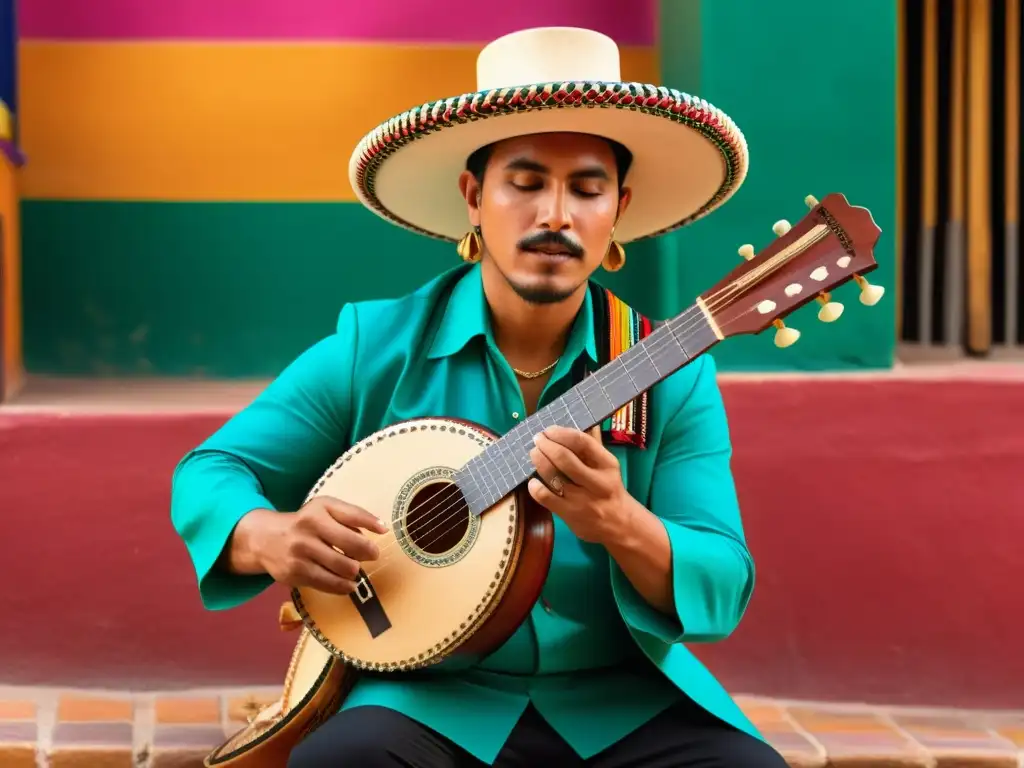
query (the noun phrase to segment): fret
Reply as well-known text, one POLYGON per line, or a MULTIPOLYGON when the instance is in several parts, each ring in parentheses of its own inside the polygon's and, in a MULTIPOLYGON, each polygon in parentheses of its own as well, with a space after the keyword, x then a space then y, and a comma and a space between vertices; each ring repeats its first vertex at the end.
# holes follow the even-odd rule
POLYGON ((466 471, 474 488, 485 495, 489 492, 479 473, 479 464, 470 461, 466 466, 466 471))
POLYGON ((675 338, 679 348, 686 356, 686 362, 695 358, 712 346, 717 343, 718 339, 713 328, 702 311, 695 307, 668 321, 664 324, 675 338))
POLYGON ((482 474, 485 477, 489 491, 500 493, 503 487, 499 477, 495 477, 493 470, 492 471, 493 458, 481 462, 482 474))
POLYGON ((486 508, 485 500, 486 494, 482 492, 479 485, 473 475, 472 471, 473 465, 468 463, 461 472, 457 472, 454 481, 456 485, 461 492, 470 510, 480 509, 481 507, 486 508))
POLYGON ((625 354, 620 354, 613 363, 617 362, 622 369, 618 375, 620 379, 624 374, 628 379, 634 393, 630 399, 640 394, 641 389, 638 389, 637 384, 630 372, 629 367, 626 362, 626 358, 625 354))
POLYGON ((524 452, 522 444, 522 436, 519 425, 487 450, 480 458, 485 461, 501 461, 509 470, 509 482, 505 484, 503 488, 513 488, 522 480, 521 476, 523 471, 524 457, 528 462, 528 450, 524 452))
POLYGON ((596 414, 591 411, 581 394, 578 388, 577 388, 562 395, 559 399, 563 401, 567 411, 574 423, 578 425, 581 430, 588 429, 598 424, 602 419, 596 414))
POLYGON ((532 463, 529 457, 529 453, 533 446, 533 436, 543 428, 538 426, 538 422, 528 418, 507 434, 506 438, 508 442, 506 446, 496 449, 502 451, 514 460, 515 468, 515 474, 518 479, 516 484, 526 479, 533 471, 532 463))
POLYGON ((612 405, 612 412, 631 400, 639 393, 635 389, 629 376, 625 374, 622 361, 617 358, 610 363, 597 371, 593 376, 612 405))
POLYGON ((498 449, 495 454, 495 463, 497 464, 499 458, 507 471, 507 478, 503 475, 502 480, 504 485, 509 481, 515 482, 520 470, 519 463, 515 461, 515 458, 511 451, 506 449, 498 449))
POLYGON ((669 368, 676 367, 671 364, 681 356, 683 364, 689 359, 684 342, 677 333, 674 327, 675 320, 667 322, 663 325, 665 337, 671 337, 671 342, 662 340, 656 356, 662 363, 659 367, 667 367, 669 368))
POLYGON ((608 396, 595 375, 590 375, 579 384, 576 388, 589 411, 595 416, 595 424, 617 409, 608 396))
POLYGON ((559 397, 547 406, 546 410, 551 412, 555 417, 555 425, 569 427, 579 430, 585 430, 586 426, 576 420, 562 397, 559 397))
POLYGON ((650 355, 645 344, 636 344, 620 356, 638 393, 648 389, 662 379, 662 375, 650 355))
POLYGON ((557 420, 550 408, 545 408, 539 411, 529 420, 536 422, 539 427, 538 432, 549 427, 557 425, 557 420))
POLYGON ((650 364, 654 369, 656 375, 659 379, 663 375, 659 369, 653 357, 652 357, 648 348, 648 344, 641 343, 636 345, 636 347, 642 350, 650 364))
POLYGON ((455 476, 474 514, 481 514, 526 481, 535 472, 529 457, 534 435, 553 425, 585 430, 601 422, 627 403, 716 344, 718 339, 700 308, 695 305, 676 317, 662 324, 642 341, 634 345, 565 393, 520 423, 502 438, 471 460, 455 476), (475 490, 470 493, 466 490, 470 485, 475 490))

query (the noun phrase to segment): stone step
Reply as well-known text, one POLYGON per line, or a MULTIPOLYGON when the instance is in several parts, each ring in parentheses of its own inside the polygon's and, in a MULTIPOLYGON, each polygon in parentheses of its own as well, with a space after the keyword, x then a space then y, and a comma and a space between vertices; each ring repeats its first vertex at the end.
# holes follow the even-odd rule
MULTIPOLYGON (((0 688, 0 767, 15 768, 201 768, 204 755, 244 724, 247 713, 276 699, 279 691, 273 688, 179 691, 173 693, 65 690, 30 688, 0 688)), ((1024 765, 1024 712, 994 712, 876 706, 859 704, 787 701, 737 695, 736 700, 794 768, 885 766, 889 768, 1019 768, 1024 765)))

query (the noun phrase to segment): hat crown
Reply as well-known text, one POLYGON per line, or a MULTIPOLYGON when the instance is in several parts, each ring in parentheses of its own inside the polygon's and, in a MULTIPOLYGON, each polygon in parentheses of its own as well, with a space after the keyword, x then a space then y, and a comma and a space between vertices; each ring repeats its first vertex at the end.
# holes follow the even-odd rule
POLYGON ((615 41, 603 34, 592 30, 570 27, 544 27, 518 31, 496 39, 483 48, 477 59, 477 90, 482 91, 523 85, 559 82, 619 82, 621 78, 619 49, 615 41))

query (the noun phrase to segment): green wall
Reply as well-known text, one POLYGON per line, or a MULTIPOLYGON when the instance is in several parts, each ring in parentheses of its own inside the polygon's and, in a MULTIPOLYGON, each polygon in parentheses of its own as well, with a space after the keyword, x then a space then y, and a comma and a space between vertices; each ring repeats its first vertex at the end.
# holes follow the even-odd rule
POLYGON ((859 304, 857 286, 848 283, 834 293, 847 309, 838 321, 827 325, 816 320, 816 303, 798 310, 786 322, 803 332, 797 344, 782 351, 772 345, 772 329, 756 337, 732 338, 714 352, 723 370, 809 370, 890 367, 894 358, 896 322, 896 150, 897 4, 891 0, 858 0, 854 2, 813 2, 809 0, 660 0, 661 67, 666 84, 698 95, 730 114, 745 135, 752 158, 747 180, 731 201, 708 218, 662 239, 659 244, 665 264, 677 262, 679 272, 664 283, 677 290, 668 305, 682 306, 738 263, 737 247, 748 242, 762 248, 773 239, 772 224, 781 218, 794 222, 808 212, 802 200, 809 194, 821 198, 831 192, 843 192, 853 204, 869 208, 883 233, 874 255, 880 266, 868 279, 887 288, 883 301, 871 309, 859 304))
MULTIPOLYGON (((26 365, 32 372, 79 375, 197 375, 223 377, 272 376, 305 347, 331 331, 344 302, 406 293, 458 261, 454 246, 415 236, 388 224, 355 204, 141 203, 29 201, 23 204, 24 221, 26 365)), ((630 267, 606 283, 635 302, 638 308, 653 313, 658 307, 645 287, 654 282, 655 264, 643 254, 654 255, 654 243, 630 249, 630 267)))
MULTIPOLYGON (((27 200, 22 204, 26 366, 33 373, 84 375, 196 375, 226 377, 272 376, 306 346, 332 330, 339 307, 346 301, 397 294, 413 288, 456 261, 455 247, 417 237, 389 225, 354 204, 77 202, 27 200)), ((805 213, 803 197, 838 191, 871 210, 884 235, 875 254, 881 266, 870 278, 889 289, 884 302, 869 310, 858 303, 852 284, 836 292, 848 309, 839 322, 826 326, 815 320, 813 307, 804 308, 788 321, 804 332, 799 344, 782 351, 773 346, 770 335, 729 340, 715 352, 722 370, 811 370, 890 366, 895 342, 895 147, 896 7, 888 0, 825 4, 799 0, 661 0, 661 49, 665 83, 700 95, 730 113, 743 129, 753 156, 748 180, 732 201, 708 219, 660 240, 629 247, 627 269, 601 280, 643 311, 660 318, 676 313, 738 262, 737 247, 745 242, 766 245, 777 218, 796 220, 805 213)))

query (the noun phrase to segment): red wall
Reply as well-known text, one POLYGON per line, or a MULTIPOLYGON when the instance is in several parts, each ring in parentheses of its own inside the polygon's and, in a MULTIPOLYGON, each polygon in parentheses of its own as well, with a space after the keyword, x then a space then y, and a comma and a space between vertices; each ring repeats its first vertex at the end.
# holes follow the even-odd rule
MULTIPOLYGON (((888 378, 730 381, 723 384, 736 446, 736 467, 750 543, 758 565, 758 587, 745 621, 729 641, 698 650, 732 691, 785 696, 1024 708, 1024 610, 1024 387, 1020 381, 912 381, 888 378)), ((280 683, 293 638, 276 630, 280 590, 236 611, 214 614, 201 610, 187 557, 169 522, 168 493, 171 470, 180 456, 228 415, 37 415, 0 410, 0 561, 8 581, 0 600, 0 683, 159 686, 280 683)))

